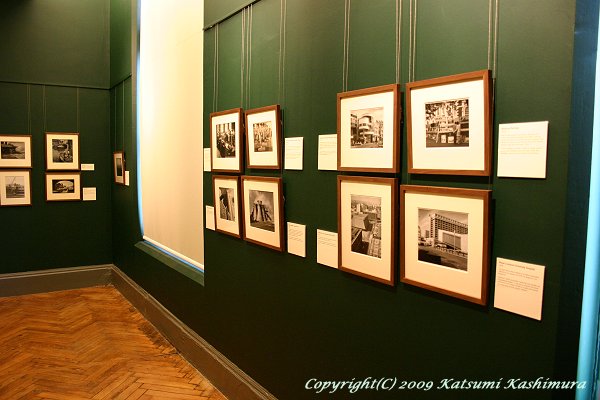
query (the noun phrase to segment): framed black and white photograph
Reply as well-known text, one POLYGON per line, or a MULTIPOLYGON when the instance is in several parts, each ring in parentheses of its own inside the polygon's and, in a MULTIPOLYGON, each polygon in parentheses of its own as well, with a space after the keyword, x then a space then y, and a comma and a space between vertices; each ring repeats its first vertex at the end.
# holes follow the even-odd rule
POLYGON ((221 172, 233 172, 240 173, 243 167, 242 160, 244 130, 243 111, 241 108, 237 108, 218 112, 210 113, 211 149, 212 171, 221 172))
POLYGON ((54 170, 58 171, 65 170, 80 170, 79 149, 79 133, 62 133, 46 132, 46 169, 50 171, 54 170))
POLYGON ((491 168, 491 136, 492 132, 491 73, 488 69, 469 73, 406 83, 408 173, 467 175, 489 176, 491 168))
POLYGON ((337 97, 338 166, 339 171, 353 171, 395 173, 399 172, 400 131, 401 110, 399 85, 395 84, 339 93, 337 97))
POLYGON ((113 163, 114 179, 114 183, 121 185, 125 185, 125 159, 123 151, 117 151, 113 153, 113 163))
POLYGON ((239 196, 239 178, 236 176, 213 175, 213 187, 215 214, 215 227, 216 231, 230 235, 239 238, 241 237, 241 218, 239 196))
POLYGON ((337 182, 338 190, 338 263, 341 270, 393 286, 395 282, 394 271, 396 252, 397 184, 397 179, 393 178, 360 177, 350 176, 338 176, 337 182))
POLYGON ((46 201, 77 201, 81 200, 81 181, 79 172, 75 173, 60 173, 46 173, 46 201))
POLYGON ((0 168, 32 168, 31 135, 0 135, 0 168))
POLYGON ((408 185, 400 185, 401 223, 401 282, 413 285, 483 305, 487 304, 489 265, 489 204, 491 197, 491 190, 481 190, 408 185))
POLYGON ((32 204, 31 193, 31 170, 0 170, 0 206, 29 206, 32 204))
POLYGON ((248 168, 259 169, 281 169, 281 116, 279 104, 245 111, 246 125, 246 136, 247 164, 248 168))
POLYGON ((283 232, 284 222, 283 205, 282 182, 282 178, 249 176, 242 176, 242 189, 244 217, 243 224, 244 240, 265 246, 278 251, 283 251, 283 232))

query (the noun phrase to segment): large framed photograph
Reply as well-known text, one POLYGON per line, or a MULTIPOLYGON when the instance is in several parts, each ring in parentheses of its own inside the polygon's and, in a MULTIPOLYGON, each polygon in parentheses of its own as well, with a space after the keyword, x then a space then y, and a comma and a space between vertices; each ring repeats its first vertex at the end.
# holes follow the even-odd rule
POLYGON ((423 186, 400 185, 401 223, 401 282, 417 286, 482 305, 487 305, 489 264, 489 205, 492 191, 482 190, 423 186))
POLYGON ((46 173, 46 201, 77 201, 81 200, 81 184, 80 173, 46 173))
POLYGON ((242 237, 241 236, 240 222, 241 220, 239 198, 239 178, 235 176, 213 175, 213 188, 215 212, 215 230, 238 238, 242 237))
POLYGON ((402 113, 400 102, 399 84, 391 84, 382 86, 340 93, 337 96, 338 167, 338 171, 351 171, 397 173, 400 168, 399 158, 400 144, 400 121, 402 113))
POLYGON ((60 133, 46 132, 46 169, 50 171, 55 170, 80 170, 79 149, 79 133, 60 133))
POLYGON ((0 206, 29 206, 32 204, 31 195, 31 174, 30 170, 0 170, 0 206))
POLYGON ((243 111, 241 108, 237 108, 218 112, 210 113, 211 151, 212 171, 219 172, 232 172, 241 173, 243 167, 242 160, 243 145, 242 141, 244 136, 243 117, 242 118, 243 111))
POLYGON ((31 138, 31 135, 0 135, 0 168, 32 168, 31 138))
POLYGON ((273 177, 242 176, 242 189, 244 216, 243 231, 245 241, 252 242, 279 251, 283 251, 284 245, 283 229, 284 223, 282 185, 282 179, 273 177))
POLYGON ((281 169, 281 114, 279 105, 268 106, 245 111, 246 125, 246 133, 247 167, 257 169, 281 169))
POLYGON ((395 282, 394 269, 396 252, 397 188, 397 179, 392 178, 359 177, 351 176, 338 176, 337 182, 338 200, 338 259, 339 269, 389 285, 393 286, 395 282))
POLYGON ((125 159, 123 151, 117 151, 113 153, 113 163, 114 179, 114 183, 121 185, 125 185, 125 159))
POLYGON ((488 69, 462 74, 407 83, 406 89, 408 162, 408 172, 422 174, 442 174, 488 176, 491 170, 491 146, 492 120, 491 73, 488 69))

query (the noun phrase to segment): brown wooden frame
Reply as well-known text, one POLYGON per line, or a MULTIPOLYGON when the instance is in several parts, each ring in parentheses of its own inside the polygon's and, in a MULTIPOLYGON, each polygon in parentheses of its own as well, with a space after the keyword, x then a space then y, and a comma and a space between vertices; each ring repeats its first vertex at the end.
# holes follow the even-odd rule
POLYGON ((17 173, 25 173, 28 175, 28 179, 29 183, 26 189, 28 193, 29 199, 29 203, 17 204, 3 204, 0 198, 0 207, 10 207, 27 206, 31 206, 32 204, 31 178, 31 169, 1 169, 0 174, 17 173))
POLYGON ((45 190, 46 202, 73 201, 82 201, 82 194, 83 188, 81 184, 81 172, 75 172, 65 171, 63 172, 47 172, 45 178, 45 190), (80 187, 78 193, 78 198, 74 199, 50 199, 48 196, 48 179, 53 176, 57 176, 58 175, 71 175, 76 176, 79 181, 79 185, 80 187))
MULTIPOLYGON (((0 141, 8 141, 4 139, 11 138, 20 139, 24 140, 29 141, 29 161, 28 165, 0 165, 0 169, 9 169, 13 170, 22 169, 32 169, 33 158, 32 153, 33 153, 32 144, 32 135, 22 134, 0 134, 0 141)), ((10 159, 2 160, 0 162, 6 162, 10 163, 11 158, 10 159)), ((17 158, 13 160, 18 160, 17 158)))
POLYGON ((241 226, 241 221, 243 217, 241 212, 240 201, 240 181, 238 175, 212 175, 212 182, 213 194, 215 213, 215 231, 223 233, 237 238, 241 238, 242 229, 241 226), (237 219, 237 227, 238 233, 233 232, 229 231, 219 228, 218 220, 217 216, 219 212, 218 205, 219 207, 219 197, 216 191, 215 181, 219 179, 222 180, 226 180, 235 181, 235 187, 237 199, 237 202, 235 206, 237 219))
POLYGON ((466 189, 456 188, 424 186, 406 185, 400 185, 400 202, 401 206, 400 213, 400 233, 401 237, 400 244, 400 252, 402 255, 400 262, 400 281, 409 284, 471 302, 482 305, 486 305, 488 297, 490 235, 490 212, 491 190, 466 189), (428 283, 415 280, 406 277, 406 272, 407 256, 405 239, 407 240, 406 229, 412 229, 416 231, 418 227, 412 226, 406 226, 406 212, 405 205, 406 193, 428 194, 437 195, 443 197, 479 199, 483 202, 483 225, 482 229, 483 235, 482 241, 483 247, 481 251, 482 256, 481 265, 481 289, 479 297, 474 297, 445 288, 438 287, 428 283))
POLYGON ((246 167, 254 169, 281 169, 282 147, 282 130, 281 111, 279 105, 272 105, 245 111, 245 129, 246 157, 246 167), (272 140, 277 143, 276 164, 268 165, 262 165, 252 164, 250 152, 250 146, 252 146, 254 142, 250 136, 251 127, 249 126, 248 119, 249 116, 255 114, 262 113, 265 112, 275 112, 275 124, 272 135, 272 140))
MULTIPOLYGON (((419 81, 406 83, 406 87, 407 133, 407 140, 408 172, 416 174, 464 175, 483 176, 489 176, 491 172, 491 165, 492 159, 491 154, 492 144, 493 103, 491 70, 480 70, 471 72, 419 81), (412 102, 411 96, 413 90, 468 82, 482 80, 483 82, 484 133, 484 162, 483 169, 469 169, 465 170, 453 169, 439 169, 413 168, 413 155, 412 102)), ((444 157, 441 153, 439 157, 444 157)))
POLYGON ((243 114, 244 112, 242 108, 236 108, 232 109, 210 113, 209 123, 210 125, 210 137, 211 159, 211 172, 218 172, 241 173, 243 169, 244 137, 245 137, 244 128, 244 119, 243 114), (217 157, 217 153, 215 149, 216 132, 213 132, 213 118, 230 114, 233 115, 237 115, 237 121, 239 125, 239 130, 238 134, 239 142, 239 154, 235 155, 238 159, 235 168, 215 168, 215 160, 217 157))
POLYGON ((396 247, 397 241, 397 208, 398 178, 392 178, 370 177, 354 176, 338 175, 337 180, 337 210, 338 232, 338 268, 343 271, 379 282, 391 286, 395 286, 395 270, 397 250, 396 247), (390 236, 391 241, 390 246, 391 252, 389 270, 389 279, 385 279, 362 272, 353 266, 343 265, 343 253, 342 238, 344 234, 342 227, 342 214, 341 205, 342 201, 341 194, 341 186, 342 182, 360 183, 369 184, 380 184, 384 186, 389 186, 391 190, 391 198, 390 200, 391 208, 390 212, 391 216, 391 221, 389 221, 391 231, 390 236))
POLYGON ((120 185, 126 185, 125 178, 126 180, 126 167, 125 156, 124 151, 117 151, 113 152, 113 163, 114 179, 114 183, 120 185), (118 155, 122 156, 121 157, 122 163, 122 182, 118 182, 118 178, 116 166, 116 160, 118 155))
POLYGON ((245 175, 241 177, 241 194, 243 207, 243 237, 246 241, 270 248, 278 251, 283 252, 284 248, 284 204, 282 177, 270 177, 248 176, 245 175), (245 188, 251 181, 258 182, 267 182, 277 184, 277 193, 273 195, 278 197, 278 209, 276 210, 279 215, 279 246, 278 246, 248 237, 248 228, 246 224, 247 205, 249 210, 249 204, 246 204, 245 188))
POLYGON ((79 133, 50 132, 46 132, 45 143, 45 151, 46 171, 79 171, 81 167, 80 150, 80 137, 79 133), (74 155, 73 153, 74 162, 72 164, 77 167, 69 168, 50 168, 48 156, 49 145, 48 140, 50 135, 57 135, 64 136, 67 140, 70 136, 72 139, 76 139, 77 145, 73 147, 74 155), (76 157, 76 163, 75 161, 76 157))
POLYGON ((345 92, 337 93, 337 135, 338 139, 337 148, 337 171, 377 172, 384 173, 396 173, 400 172, 400 157, 401 135, 400 125, 402 120, 401 92, 398 84, 390 84, 386 85, 345 92), (391 166, 385 168, 373 167, 364 167, 342 166, 342 147, 341 132, 342 128, 341 123, 341 109, 342 101, 353 98, 377 94, 386 92, 392 92, 394 100, 393 108, 394 112, 392 132, 393 146, 391 166))

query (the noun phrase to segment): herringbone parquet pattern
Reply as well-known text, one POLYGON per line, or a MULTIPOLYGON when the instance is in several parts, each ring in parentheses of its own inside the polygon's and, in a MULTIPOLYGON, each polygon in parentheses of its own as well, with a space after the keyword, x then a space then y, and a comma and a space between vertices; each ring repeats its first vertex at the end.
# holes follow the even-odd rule
POLYGON ((0 400, 35 399, 70 400, 81 399, 122 399, 127 400, 166 399, 227 400, 201 374, 177 354, 176 350, 121 295, 117 290, 111 287, 101 287, 6 298, 0 298, 0 400))

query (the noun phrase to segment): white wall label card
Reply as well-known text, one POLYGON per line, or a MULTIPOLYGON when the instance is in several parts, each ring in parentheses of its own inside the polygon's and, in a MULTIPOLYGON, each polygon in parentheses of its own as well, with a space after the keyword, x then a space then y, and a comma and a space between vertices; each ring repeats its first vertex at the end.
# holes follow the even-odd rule
POLYGON ((317 229, 317 263, 331 267, 338 268, 338 234, 334 232, 331 232, 317 229))
POLYGON ((499 124, 498 153, 498 177, 537 178, 546 178, 547 149, 548 133, 548 121, 504 124, 499 124))
POLYGON ((124 181, 126 186, 129 186, 130 184, 130 171, 125 171, 124 181))
POLYGON ((203 167, 203 171, 208 172, 212 171, 211 170, 211 149, 209 148, 204 148, 203 167))
POLYGON ((535 319, 541 321, 545 266, 527 263, 501 258, 497 258, 495 288, 494 307, 535 319))
POLYGON ((329 134, 325 135, 319 135, 318 152, 318 170, 337 170, 337 134, 329 134))
POLYGON ((97 188, 95 187, 83 187, 83 198, 82 196, 83 201, 96 201, 97 188))
POLYGON ((215 210, 213 206, 207 206, 209 205, 205 206, 206 212, 205 222, 206 228, 214 231, 215 229, 215 210))
POLYGON ((81 170, 84 171, 94 171, 95 169, 95 164, 81 164, 81 170))
POLYGON ((285 151, 284 168, 288 170, 303 170, 303 137, 294 137, 292 138, 285 138, 285 151))
POLYGON ((287 222, 287 227, 288 253, 296 255, 302 257, 306 257, 306 225, 298 224, 290 222, 287 222))

